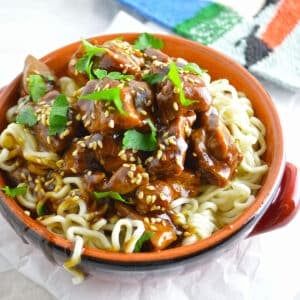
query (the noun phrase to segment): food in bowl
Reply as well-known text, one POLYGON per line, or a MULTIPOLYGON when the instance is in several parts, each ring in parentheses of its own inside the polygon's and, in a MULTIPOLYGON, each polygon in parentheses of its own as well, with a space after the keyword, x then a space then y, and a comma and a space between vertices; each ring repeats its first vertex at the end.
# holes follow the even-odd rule
POLYGON ((71 270, 79 261, 83 248, 96 248, 116 252, 142 252, 159 251, 193 243, 206 238, 233 221, 252 203, 268 167, 262 158, 266 149, 264 125, 254 114, 250 100, 243 93, 236 90, 226 79, 210 80, 209 73, 193 62, 177 57, 171 57, 163 52, 163 41, 149 34, 142 34, 132 45, 121 38, 107 41, 100 45, 84 40, 69 62, 64 73, 57 76, 47 65, 30 56, 26 58, 18 102, 7 111, 8 126, 0 134, 0 168, 4 171, 8 184, 3 190, 18 201, 26 213, 47 227, 50 231, 75 243, 72 259, 65 264, 71 270))

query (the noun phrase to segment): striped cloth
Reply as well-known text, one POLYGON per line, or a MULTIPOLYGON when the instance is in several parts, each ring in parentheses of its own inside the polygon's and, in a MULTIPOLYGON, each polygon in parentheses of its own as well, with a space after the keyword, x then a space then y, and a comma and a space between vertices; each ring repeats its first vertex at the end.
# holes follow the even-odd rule
POLYGON ((125 6, 146 18, 156 22, 182 36, 212 47, 231 57, 257 75, 293 89, 300 89, 300 0, 269 0, 250 18, 245 18, 234 6, 229 7, 219 3, 207 0, 166 0, 162 1, 152 0, 118 0, 125 6))

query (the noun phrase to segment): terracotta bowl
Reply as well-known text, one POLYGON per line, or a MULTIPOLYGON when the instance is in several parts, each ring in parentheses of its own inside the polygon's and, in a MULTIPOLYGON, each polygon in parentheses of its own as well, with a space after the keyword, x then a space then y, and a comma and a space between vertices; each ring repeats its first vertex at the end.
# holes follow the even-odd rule
MULTIPOLYGON (((82 256, 81 267, 88 269, 111 269, 136 271, 140 270, 159 269, 176 265, 180 262, 194 261, 194 259, 210 258, 215 254, 225 250, 236 243, 241 239, 253 234, 273 229, 288 222, 294 215, 298 207, 298 199, 294 196, 297 179, 297 168, 291 164, 285 162, 283 136, 279 118, 271 98, 257 80, 245 69, 227 57, 214 50, 191 41, 176 37, 156 34, 165 41, 163 51, 171 56, 184 58, 191 62, 195 62, 208 71, 212 79, 227 78, 239 91, 243 91, 251 101, 257 117, 265 124, 267 132, 266 136, 267 148, 264 158, 270 168, 264 179, 262 188, 257 195, 254 203, 237 219, 229 225, 218 231, 208 238, 187 246, 183 246, 158 252, 129 254, 108 252, 100 250, 85 249, 82 256)), ((69 257, 73 247, 72 243, 48 231, 45 227, 26 215, 21 207, 12 199, 0 192, 0 210, 6 219, 25 242, 33 242, 43 250, 48 258, 60 263, 69 257)), ((81 42, 77 42, 54 51, 40 59, 46 63, 59 75, 65 72, 70 57, 78 47, 81 42)), ((0 95, 0 130, 6 126, 5 115, 7 108, 16 102, 20 80, 20 75, 5 88, 0 95)), ((138 34, 131 34, 122 33, 91 38, 99 43, 121 36, 127 41, 132 42, 136 39, 138 34)), ((0 185, 6 185, 3 179, 0 175, 0 185)))

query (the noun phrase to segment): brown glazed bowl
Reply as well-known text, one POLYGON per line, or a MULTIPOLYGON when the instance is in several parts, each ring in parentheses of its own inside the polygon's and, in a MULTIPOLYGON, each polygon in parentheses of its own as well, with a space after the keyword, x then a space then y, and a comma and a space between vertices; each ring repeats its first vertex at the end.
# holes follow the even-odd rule
MULTIPOLYGON (((171 56, 184 58, 199 65, 208 71, 212 79, 227 78, 239 91, 243 91, 251 101, 256 115, 266 125, 266 133, 267 150, 264 157, 269 166, 269 170, 264 179, 262 188, 257 195, 254 203, 238 218, 234 222, 218 231, 210 237, 189 245, 161 251, 148 253, 116 253, 84 248, 80 267, 89 272, 96 269, 109 270, 135 271, 160 269, 177 265, 181 262, 192 262, 204 259, 211 259, 214 255, 226 250, 242 239, 250 235, 266 231, 287 223, 295 214, 299 207, 297 198, 295 193, 297 185, 297 167, 285 161, 283 136, 279 118, 271 98, 260 84, 249 72, 229 58, 209 48, 194 42, 173 36, 157 35, 164 40, 164 52, 171 56)), ((65 260, 69 257, 74 245, 71 242, 50 232, 42 225, 25 214, 22 208, 12 199, 0 192, 0 209, 3 215, 15 230, 25 242, 33 242, 42 249, 48 258, 61 264, 65 260)), ((55 71, 58 76, 63 73, 71 56, 81 43, 77 42, 54 51, 40 59, 55 71)), ((16 102, 21 75, 20 75, 4 89, 0 95, 0 131, 6 126, 5 115, 6 109, 16 102)), ((100 36, 90 39, 99 43, 122 36, 124 40, 132 42, 137 38, 138 34, 119 33, 110 35, 100 36)), ((5 185, 4 179, 0 176, 0 185, 5 185)))

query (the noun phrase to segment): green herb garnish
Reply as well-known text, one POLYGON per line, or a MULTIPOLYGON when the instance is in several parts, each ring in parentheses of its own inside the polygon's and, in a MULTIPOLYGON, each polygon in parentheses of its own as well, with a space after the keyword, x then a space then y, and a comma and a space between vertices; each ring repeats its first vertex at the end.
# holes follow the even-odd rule
POLYGON ((40 75, 35 74, 33 75, 29 75, 28 79, 29 81, 29 92, 31 99, 35 102, 37 102, 41 97, 45 95, 47 87, 46 88, 46 84, 42 76, 40 75))
POLYGON ((186 106, 190 105, 196 101, 185 98, 184 92, 183 91, 182 82, 180 78, 176 64, 172 61, 170 63, 170 67, 169 71, 167 75, 168 79, 172 81, 173 84, 177 89, 179 93, 179 95, 180 103, 185 106, 186 106))
POLYGON ((195 63, 190 63, 186 64, 183 68, 183 70, 187 71, 196 75, 200 75, 201 76, 205 73, 207 73, 207 71, 201 68, 195 63))
POLYGON ((134 252, 140 252, 143 245, 146 241, 150 240, 151 236, 152 238, 153 232, 149 231, 148 231, 144 233, 143 234, 137 241, 134 248, 134 252))
POLYGON ((36 206, 36 211, 38 216, 41 216, 45 214, 45 202, 43 201, 39 201, 36 206))
POLYGON ((12 188, 8 186, 1 187, 0 189, 4 191, 4 192, 7 196, 15 198, 16 196, 21 195, 25 195, 27 191, 27 186, 24 184, 21 185, 13 188, 12 188))
POLYGON ((66 126, 67 121, 67 117, 69 106, 69 104, 65 95, 61 94, 56 97, 56 98, 53 102, 49 118, 49 134, 50 136, 63 132, 66 126))
POLYGON ((93 75, 92 68, 93 62, 92 60, 93 56, 99 53, 102 53, 106 51, 106 49, 102 47, 98 47, 90 43, 86 40, 82 40, 82 43, 85 50, 85 54, 78 60, 75 67, 77 71, 81 72, 85 72, 88 75, 89 79, 93 79, 96 77, 93 75))
POLYGON ((164 79, 165 75, 163 74, 145 74, 144 76, 143 74, 142 80, 143 80, 150 84, 151 85, 152 85, 156 84, 160 82, 164 79))
POLYGON ((142 33, 133 44, 133 48, 140 50, 144 50, 148 48, 150 48, 161 49, 163 46, 163 42, 160 38, 156 38, 154 35, 147 33, 142 33))
POLYGON ((124 149, 130 149, 146 151, 152 151, 156 150, 157 146, 157 142, 156 135, 157 130, 156 129, 152 122, 148 119, 147 121, 151 131, 150 133, 143 133, 139 132, 134 129, 127 130, 124 134, 122 142, 123 148, 124 149))
POLYGON ((80 99, 92 100, 97 101, 109 101, 113 102, 115 106, 121 114, 127 114, 126 111, 124 111, 122 103, 120 96, 120 88, 118 87, 112 87, 114 88, 105 89, 92 93, 86 95, 80 96, 80 99))
POLYGON ((16 123, 26 125, 30 127, 35 125, 37 122, 37 118, 34 111, 31 107, 27 107, 26 109, 22 110, 16 118, 16 123))
POLYGON ((98 199, 107 198, 109 198, 120 201, 124 203, 131 204, 131 202, 122 197, 119 193, 111 191, 106 191, 104 192, 94 192, 94 196, 98 199))
POLYGON ((115 71, 113 72, 109 72, 109 73, 105 70, 101 69, 98 69, 94 70, 94 73, 97 78, 100 79, 106 78, 106 77, 111 79, 120 80, 130 81, 130 80, 134 79, 134 77, 133 75, 123 74, 119 72, 115 71))

